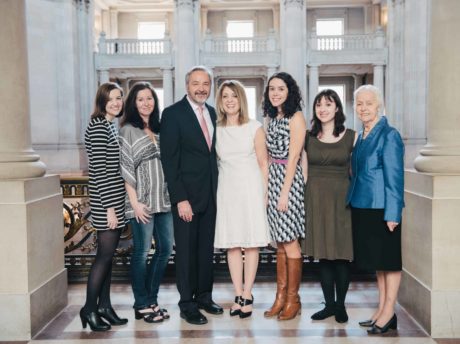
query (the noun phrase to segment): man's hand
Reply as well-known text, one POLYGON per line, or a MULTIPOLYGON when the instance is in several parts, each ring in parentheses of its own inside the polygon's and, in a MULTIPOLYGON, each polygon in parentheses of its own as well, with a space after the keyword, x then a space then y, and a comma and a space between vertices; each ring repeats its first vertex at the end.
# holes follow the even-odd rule
POLYGON ((192 221, 193 213, 190 203, 186 200, 184 201, 182 201, 177 204, 179 217, 183 220, 183 221, 188 222, 192 221))

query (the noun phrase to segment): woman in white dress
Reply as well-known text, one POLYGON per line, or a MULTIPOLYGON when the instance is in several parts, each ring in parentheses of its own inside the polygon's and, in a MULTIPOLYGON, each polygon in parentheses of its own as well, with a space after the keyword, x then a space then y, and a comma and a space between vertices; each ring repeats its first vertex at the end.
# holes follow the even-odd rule
POLYGON ((252 306, 253 300, 252 289, 258 267, 259 247, 266 247, 270 241, 266 209, 266 202, 268 171, 268 157, 266 147, 264 130, 258 121, 249 119, 247 101, 243 86, 239 81, 229 80, 222 83, 217 93, 216 102, 218 117, 216 137, 216 147, 218 158, 219 174, 217 196, 217 210, 216 229, 214 247, 227 249, 227 258, 232 281, 235 291, 235 301, 230 310, 230 315, 246 318, 252 314, 252 306), (244 263, 242 249, 244 249, 244 263))

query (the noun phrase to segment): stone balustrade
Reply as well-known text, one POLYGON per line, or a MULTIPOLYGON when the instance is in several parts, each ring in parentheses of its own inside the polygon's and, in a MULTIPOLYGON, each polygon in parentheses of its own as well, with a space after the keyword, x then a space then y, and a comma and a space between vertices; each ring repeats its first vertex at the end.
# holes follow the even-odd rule
POLYGON ((357 50, 380 49, 384 48, 385 41, 384 36, 377 32, 372 34, 358 34, 348 35, 326 36, 311 35, 309 41, 309 49, 317 51, 327 51, 350 50, 357 50))
POLYGON ((102 34, 99 43, 99 54, 116 55, 148 55, 167 54, 171 53, 171 42, 169 38, 161 39, 140 40, 136 39, 105 39, 102 34))

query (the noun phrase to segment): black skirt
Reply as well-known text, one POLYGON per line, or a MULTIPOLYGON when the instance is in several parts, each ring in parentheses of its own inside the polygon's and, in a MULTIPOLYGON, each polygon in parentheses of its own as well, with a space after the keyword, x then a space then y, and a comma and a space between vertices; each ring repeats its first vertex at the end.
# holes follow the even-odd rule
POLYGON ((402 271, 401 245, 401 223, 391 233, 384 220, 384 209, 366 209, 352 208, 352 219, 353 241, 355 263, 359 269, 365 270, 388 271, 402 271))

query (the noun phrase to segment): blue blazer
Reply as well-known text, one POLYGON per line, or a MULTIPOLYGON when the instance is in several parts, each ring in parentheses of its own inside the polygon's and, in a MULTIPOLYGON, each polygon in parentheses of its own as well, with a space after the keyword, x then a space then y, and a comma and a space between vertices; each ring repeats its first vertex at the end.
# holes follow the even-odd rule
POLYGON ((371 209, 384 209, 384 220, 401 223, 401 216, 404 205, 404 144, 398 131, 389 125, 385 116, 382 116, 378 122, 365 139, 362 138, 363 132, 360 133, 352 153, 351 164, 352 173, 350 186, 347 197, 347 203, 356 208, 371 209))

